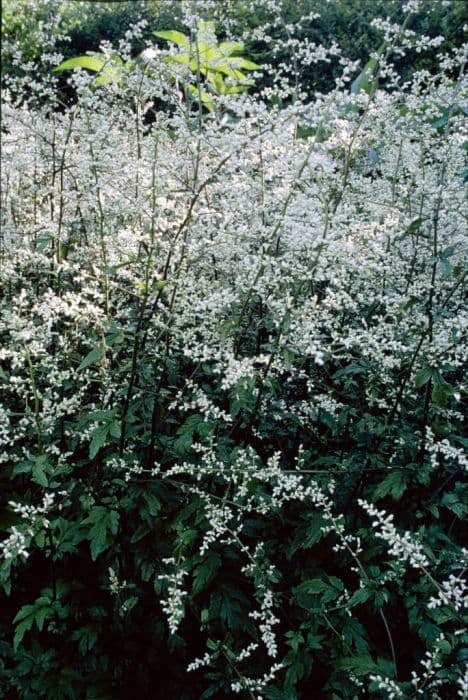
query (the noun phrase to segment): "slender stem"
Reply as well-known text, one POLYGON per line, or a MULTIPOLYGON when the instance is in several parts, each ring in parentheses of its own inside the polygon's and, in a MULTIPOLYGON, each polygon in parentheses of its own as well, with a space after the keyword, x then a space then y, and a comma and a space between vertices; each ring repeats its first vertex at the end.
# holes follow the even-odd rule
POLYGON ((25 351, 33 393, 34 401, 34 412, 38 445, 40 452, 42 452, 42 425, 40 415, 40 398, 36 382, 34 368, 29 350, 25 346, 25 351))
POLYGON ((88 129, 89 141, 89 148, 91 160, 90 169, 93 175, 96 187, 96 197, 99 215, 99 236, 101 255, 102 259, 101 263, 102 277, 102 282, 104 290, 104 301, 105 313, 108 318, 109 314, 109 286, 107 249, 106 244, 104 226, 105 219, 101 191, 96 161, 95 153, 91 137, 91 124, 88 110, 86 107, 85 112, 88 129))
POLYGON ((64 183, 65 161, 67 148, 71 137, 73 124, 75 116, 75 110, 72 110, 70 117, 68 127, 66 134, 59 167, 59 184, 60 188, 59 199, 59 208, 57 234, 56 247, 56 255, 57 263, 60 264, 62 257, 62 234, 64 210, 64 183))

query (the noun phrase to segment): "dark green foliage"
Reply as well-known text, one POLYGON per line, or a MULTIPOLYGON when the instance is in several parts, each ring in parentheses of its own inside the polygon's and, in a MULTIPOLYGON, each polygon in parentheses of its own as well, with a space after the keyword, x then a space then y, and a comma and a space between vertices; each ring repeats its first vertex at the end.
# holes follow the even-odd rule
MULTIPOLYGON (((185 489, 182 482, 132 477, 127 483, 103 462, 103 455, 118 457, 119 432, 115 411, 95 410, 77 420, 70 417, 66 423, 74 430, 92 423, 89 452, 77 448, 66 472, 58 473, 39 456, 2 475, 4 501, 36 498, 40 486, 64 490, 60 513, 34 535, 34 553, 28 561, 12 569, 10 590, 7 559, 1 567, 8 594, 2 597, 3 672, 7 697, 36 698, 154 698, 156 678, 158 695, 177 700, 230 696, 229 685, 235 678, 229 662, 229 649, 245 647, 256 633, 248 615, 252 605, 253 588, 237 577, 238 554, 214 547, 201 556, 197 551, 206 527, 202 501, 185 489), (166 587, 157 579, 164 558, 182 555, 189 573, 187 612, 178 634, 169 636, 159 601, 166 587), (215 656, 214 668, 196 670, 187 682, 185 667, 195 656, 202 656, 208 648, 215 656), (116 595, 109 590, 110 567, 124 583, 116 595), (30 472, 30 486, 24 478, 30 472)), ((396 648, 401 681, 427 643, 434 643, 444 611, 421 607, 422 584, 419 578, 385 580, 386 554, 372 537, 372 530, 353 505, 358 494, 384 504, 405 499, 400 514, 403 525, 424 535, 427 552, 445 550, 449 568, 452 544, 462 541, 461 519, 466 512, 461 481, 443 472, 430 474, 413 436, 422 416, 410 394, 404 402, 396 425, 374 414, 365 405, 365 388, 370 367, 358 356, 353 365, 328 368, 327 376, 338 392, 346 392, 347 410, 335 417, 322 410, 316 416, 317 431, 300 435, 308 467, 327 470, 339 464, 337 504, 346 515, 346 525, 357 530, 363 542, 362 561, 370 578, 362 589, 347 552, 330 553, 335 536, 323 531, 327 519, 297 501, 274 518, 252 518, 243 524, 247 542, 265 541, 269 559, 284 575, 273 586, 280 592, 287 627, 279 634, 286 665, 282 680, 265 691, 266 698, 352 697, 356 688, 349 675, 358 678, 371 674, 394 675, 388 641, 379 613, 384 608, 396 648), (384 456, 390 436, 406 436, 406 469, 389 469, 384 456), (353 593, 345 604, 342 599, 344 586, 353 593)), ((220 458, 235 465, 238 446, 251 444, 262 462, 278 449, 293 459, 298 429, 285 410, 281 427, 264 413, 255 426, 263 441, 257 443, 248 422, 252 407, 248 392, 234 400, 230 410, 239 423, 234 434, 194 413, 179 417, 165 405, 163 384, 159 393, 161 422, 155 445, 157 459, 167 468, 180 456, 193 459, 192 443, 217 431, 220 458)), ((131 409, 132 436, 138 436, 139 458, 143 463, 149 448, 149 406, 136 402, 131 409)), ((301 399, 301 385, 269 384, 265 398, 273 405, 280 397, 288 403, 301 399)), ((194 374, 214 400, 223 400, 207 365, 194 374)), ((171 384, 180 385, 188 368, 172 357, 171 384)), ((93 349, 80 363, 89 372, 102 354, 93 349)), ((417 373, 416 387, 424 387, 432 374, 417 373)), ((152 363, 139 365, 140 375, 152 376, 152 363)), ((436 394, 429 419, 436 420, 440 400, 436 394)), ((448 637, 440 653, 450 658, 452 638, 448 637)), ((254 663, 265 663, 260 654, 254 663)))

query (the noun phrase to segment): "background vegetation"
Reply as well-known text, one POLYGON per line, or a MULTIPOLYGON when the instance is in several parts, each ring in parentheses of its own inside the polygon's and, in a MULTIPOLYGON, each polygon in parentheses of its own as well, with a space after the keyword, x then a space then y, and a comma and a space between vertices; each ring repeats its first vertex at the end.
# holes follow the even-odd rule
MULTIPOLYGON (((46 0, 33 5, 27 0, 6 0, 2 13, 2 32, 4 44, 2 70, 4 75, 16 70, 11 63, 11 50, 19 47, 27 59, 40 61, 42 50, 41 38, 36 35, 39 27, 58 11, 61 17, 57 31, 57 48, 66 58, 98 50, 102 41, 108 41, 115 45, 124 37, 126 31, 142 18, 148 22, 140 38, 133 43, 132 51, 135 55, 143 49, 146 39, 154 39, 154 31, 170 29, 183 30, 182 10, 184 2, 177 0, 171 3, 154 0, 131 2, 50 2, 46 0), (61 40, 60 33, 68 39, 61 40)), ((335 41, 347 57, 365 63, 370 53, 378 48, 380 41, 379 33, 372 27, 371 21, 377 17, 388 17, 401 24, 405 16, 403 0, 285 0, 280 7, 284 25, 297 24, 295 35, 299 42, 307 39, 326 46, 335 41), (297 25, 298 21, 311 13, 320 15, 313 21, 305 21, 297 25)), ((223 38, 223 18, 228 14, 233 33, 238 36, 245 33, 247 53, 255 62, 272 64, 273 70, 282 62, 290 60, 290 51, 278 45, 288 36, 283 24, 277 23, 271 29, 271 36, 278 41, 271 44, 249 39, 253 30, 272 18, 267 5, 258 4, 254 12, 247 0, 222 0, 218 12, 206 13, 206 19, 213 20, 219 14, 216 31, 223 38)), ((468 22, 468 9, 465 0, 450 0, 449 4, 438 0, 423 0, 420 13, 412 19, 411 29, 426 36, 442 35, 445 39, 438 51, 445 52, 462 45, 465 39, 464 25, 468 22)), ((328 65, 311 66, 300 75, 303 85, 312 91, 328 91, 339 71, 339 65, 335 62, 328 65)), ((397 64, 400 73, 405 79, 418 69, 437 70, 437 56, 434 52, 424 55, 409 51, 397 64)), ((271 81, 271 74, 266 74, 257 83, 258 90, 271 81)))

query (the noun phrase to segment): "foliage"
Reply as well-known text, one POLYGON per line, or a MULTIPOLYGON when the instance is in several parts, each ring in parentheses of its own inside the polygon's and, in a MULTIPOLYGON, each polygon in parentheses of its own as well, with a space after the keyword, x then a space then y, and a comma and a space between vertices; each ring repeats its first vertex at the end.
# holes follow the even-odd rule
POLYGON ((190 94, 201 101, 212 112, 213 106, 209 91, 203 90, 200 80, 200 75, 204 77, 208 90, 219 95, 225 95, 234 94, 245 91, 249 85, 254 85, 253 81, 249 80, 245 72, 260 69, 259 65, 240 56, 244 48, 244 43, 240 42, 229 41, 218 44, 215 33, 214 22, 199 21, 194 36, 194 40, 180 32, 174 30, 154 32, 156 36, 167 40, 181 47, 177 54, 168 56, 166 60, 180 64, 187 64, 194 77, 196 84, 188 83, 187 88, 190 94))
MULTIPOLYGON (((328 47, 335 42, 347 57, 364 63, 379 43, 379 35, 372 25, 374 18, 384 17, 401 24, 404 19, 404 0, 282 0, 276 4, 280 13, 272 12, 270 5, 263 0, 224 0, 210 9, 197 8, 203 21, 215 21, 217 34, 231 35, 238 40, 242 36, 246 46, 246 54, 260 65, 271 64, 275 72, 283 62, 294 70, 290 46, 283 44, 288 38, 288 27, 294 27, 294 40, 302 44, 307 42, 328 47)), ((25 59, 40 62, 45 45, 51 37, 44 36, 44 29, 52 23, 55 47, 67 58, 99 50, 103 41, 116 45, 123 39, 128 28, 143 20, 147 23, 141 35, 133 42, 132 51, 134 56, 140 53, 156 33, 170 28, 184 32, 183 12, 190 8, 190 2, 177 0, 153 0, 149 2, 103 2, 87 0, 83 3, 59 0, 5 0, 2 10, 3 63, 2 68, 3 75, 16 74, 19 68, 12 60, 13 53, 19 49, 25 59), (60 26, 53 23, 60 12, 60 26)), ((419 34, 430 36, 442 35, 444 39, 441 50, 445 52, 462 45, 465 39, 464 27, 468 21, 468 9, 465 0, 423 0, 421 13, 412 16, 411 28, 419 34)), ((300 70, 300 82, 311 91, 326 91, 340 72, 339 64, 334 59, 317 64, 305 64, 300 70)), ((434 54, 409 51, 403 57, 395 58, 399 73, 407 78, 416 70, 437 71, 437 59, 434 54)), ((267 71, 259 83, 262 88, 272 84, 267 71)), ((48 70, 44 65, 39 71, 48 70)))
MULTIPOLYGON (((201 85, 200 76, 204 78, 209 91, 219 95, 226 95, 244 92, 249 86, 254 84, 243 71, 250 71, 260 69, 258 65, 238 55, 243 50, 243 44, 239 42, 222 42, 219 46, 214 30, 214 24, 199 20, 193 39, 176 30, 170 30, 155 32, 156 36, 167 40, 181 47, 179 53, 166 56, 164 60, 169 64, 186 65, 193 75, 195 83, 188 81, 183 85, 187 96, 201 102, 209 111, 213 111, 213 103, 208 92, 201 85)), ((77 68, 83 68, 98 73, 94 82, 97 86, 109 83, 119 83, 135 67, 135 61, 124 61, 117 54, 96 53, 92 55, 77 56, 66 60, 53 70, 58 71, 65 71, 77 68)))
MULTIPOLYGON (((258 2, 248 17, 246 3, 236 3, 236 16, 210 0, 181 4, 179 19, 153 30, 182 46, 180 53, 145 38, 148 26, 136 21, 123 40, 62 55, 55 44, 57 18, 43 29, 42 80, 36 63, 17 58, 5 79, 2 237, 0 241, 0 531, 0 677, 5 698, 167 698, 177 700, 216 698, 443 698, 466 697, 466 594, 463 520, 466 514, 464 413, 466 344, 465 270, 466 88, 463 50, 411 29, 429 21, 421 4, 410 0, 401 25, 377 17, 368 32, 377 38, 360 64, 333 45, 316 44, 299 34, 308 23, 305 3, 258 2), (272 29, 278 29, 276 68, 263 67, 264 81, 249 93, 218 89, 216 75, 241 70, 272 29), (306 76, 330 64, 327 89, 311 98, 306 76), (213 109, 202 113, 186 86, 209 90, 213 109), (433 50, 431 70, 398 70, 414 54, 423 62, 433 50), (259 32, 236 42, 235 30, 250 32, 249 21, 259 32), (291 27, 285 13, 298 11, 302 21, 291 27), (75 99, 64 103, 64 84, 75 99), (123 68, 117 79, 105 71, 123 68)), ((335 11, 339 1, 324 6, 324 16, 335 11)))

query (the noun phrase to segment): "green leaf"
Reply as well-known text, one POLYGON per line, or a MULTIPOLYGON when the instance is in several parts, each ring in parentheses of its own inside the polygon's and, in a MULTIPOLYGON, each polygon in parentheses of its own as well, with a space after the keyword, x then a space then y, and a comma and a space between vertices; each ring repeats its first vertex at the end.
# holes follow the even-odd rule
POLYGON ((198 52, 195 52, 195 60, 199 60, 201 64, 206 64, 207 67, 212 62, 219 59, 219 52, 216 47, 210 44, 205 44, 198 42, 198 52))
POLYGON ((148 491, 143 494, 143 497, 146 502, 148 509, 149 514, 152 516, 156 516, 159 512, 161 508, 161 504, 155 495, 148 491))
POLYGON ((98 410, 92 411, 81 418, 77 425, 79 430, 85 425, 93 422, 100 421, 108 421, 116 416, 116 409, 111 409, 109 410, 98 410))
POLYGON ((348 603, 350 607, 364 603, 370 598, 371 594, 369 591, 364 588, 359 588, 351 597, 348 603))
POLYGON ((411 223, 406 230, 406 233, 413 235, 419 231, 423 222, 423 219, 419 218, 418 218, 411 222, 411 223))
POLYGON ((190 62, 190 58, 189 54, 183 54, 182 53, 172 56, 164 56, 162 59, 164 63, 174 63, 185 64, 190 62))
POLYGON ((94 506, 91 511, 88 517, 83 521, 83 525, 90 524, 92 525, 87 537, 90 541, 91 556, 94 561, 100 553, 106 549, 108 537, 109 534, 116 534, 120 517, 118 512, 102 506, 94 506))
POLYGON ((43 628, 43 626, 46 619, 52 615, 52 611, 49 604, 40 607, 35 614, 35 622, 40 632, 43 628))
POLYGON ((428 120, 431 126, 437 129, 445 127, 448 123, 452 112, 451 108, 448 107, 442 110, 442 115, 436 118, 428 120))
POLYGON ((13 645, 16 651, 27 631, 31 630, 35 623, 40 632, 43 628, 45 620, 53 616, 53 610, 50 597, 43 595, 37 599, 33 605, 25 605, 19 610, 13 621, 14 624, 18 623, 15 629, 13 645))
POLYGON ((120 56, 116 55, 110 56, 103 54, 96 54, 93 56, 86 55, 71 58, 64 62, 54 69, 56 71, 71 70, 78 67, 85 68, 100 74, 95 79, 95 85, 102 85, 108 83, 119 83, 125 72, 131 69, 131 64, 124 64, 120 56))
POLYGON ((46 248, 51 246, 56 239, 56 236, 51 232, 46 231, 37 237, 36 242, 36 247, 38 251, 43 252, 47 249, 46 248))
POLYGON ((314 608, 320 607, 320 602, 317 596, 321 596, 328 588, 327 584, 319 579, 314 579, 310 581, 305 581, 294 589, 294 596, 299 606, 307 610, 314 608))
POLYGON ((141 540, 148 534, 153 531, 153 527, 148 525, 142 524, 136 530, 129 541, 133 544, 141 540))
POLYGON ((101 346, 98 346, 89 352, 79 365, 78 370, 82 370, 98 362, 104 355, 106 351, 105 347, 101 346))
POLYGON ((246 59, 241 59, 240 64, 240 68, 244 69, 245 70, 261 70, 261 66, 253 62, 246 59))
POLYGON ((96 643, 98 635, 98 628, 94 625, 89 624, 74 631, 70 638, 78 642, 78 648, 81 655, 86 656, 96 643))
POLYGON ((449 278, 452 277, 453 271, 453 267, 447 259, 441 259, 439 264, 442 271, 442 273, 445 278, 449 278))
POLYGON ((369 647, 364 626, 357 621, 355 617, 349 617, 344 623, 342 631, 343 641, 347 644, 353 646, 359 655, 367 655, 369 647))
POLYGON ((338 668, 339 668, 351 671, 355 676, 363 676, 375 672, 379 668, 370 655, 363 655, 361 656, 345 657, 338 661, 338 668))
POLYGON ((203 609, 202 609, 200 617, 201 624, 204 626, 206 626, 209 620, 209 610, 205 608, 203 609))
POLYGON ((237 588, 222 585, 219 590, 213 593, 210 597, 210 615, 211 619, 217 618, 231 630, 242 630, 248 634, 253 627, 248 618, 246 612, 249 607, 249 599, 237 588))
POLYGON ((117 439, 120 438, 121 432, 121 425, 120 421, 116 420, 115 420, 110 423, 109 428, 109 432, 111 436, 117 439))
POLYGON ((397 469, 392 471, 386 477, 376 488, 373 495, 374 500, 378 500, 390 494, 394 501, 398 501, 406 490, 407 482, 407 477, 403 470, 397 469))
POLYGON ((189 38, 180 31, 172 30, 154 31, 154 35, 158 37, 174 43, 180 46, 189 47, 190 43, 189 38))
POLYGON ((244 42, 239 42, 228 41, 226 42, 221 42, 220 46, 220 50, 223 56, 232 56, 241 52, 244 50, 244 42))
POLYGON ((444 495, 441 502, 442 505, 451 511, 460 518, 464 518, 466 516, 468 509, 464 502, 461 501, 456 493, 450 492, 444 495))
POLYGON ((432 393, 432 400, 434 404, 440 407, 446 407, 448 400, 454 393, 454 388, 447 382, 443 378, 437 370, 433 374, 433 379, 434 383, 432 393))
POLYGON ((440 632, 438 626, 428 620, 423 620, 419 626, 418 631, 421 638, 431 645, 435 642, 440 632))
POLYGON ((202 90, 201 91, 196 87, 192 85, 189 85, 189 92, 196 98, 201 100, 201 101, 209 111, 214 111, 214 105, 212 100, 210 96, 206 91, 202 90))
POLYGON ((215 552, 209 552, 201 563, 195 569, 192 591, 195 595, 205 589, 209 583, 214 577, 221 566, 221 558, 219 554, 215 552))
POLYGON ((384 604, 388 602, 388 593, 385 589, 381 589, 376 592, 374 596, 374 604, 377 609, 382 607, 384 604))
POLYGON ((177 431, 178 438, 174 442, 174 448, 178 455, 182 455, 188 452, 194 440, 194 433, 199 430, 200 426, 203 422, 203 417, 198 414, 193 414, 187 418, 184 424, 177 431))
POLYGON ((453 256, 456 250, 456 246, 451 245, 446 248, 442 251, 441 250, 440 257, 442 259, 448 259, 448 258, 453 256))
POLYGON ((99 86, 107 84, 110 82, 114 82, 113 81, 109 74, 105 73, 105 74, 98 75, 95 80, 95 84, 99 86))
POLYGON ((46 472, 47 467, 50 467, 46 455, 39 455, 34 460, 31 472, 33 481, 38 484, 47 488, 48 484, 48 480, 46 472))
MULTIPOLYGON (((373 92, 377 86, 379 62, 377 57, 372 57, 366 64, 360 75, 355 79, 351 86, 351 93, 357 95, 362 90, 369 95, 373 92)), ((377 56, 383 55, 386 51, 388 46, 388 42, 384 40, 379 47, 377 51, 377 56)))
POLYGON ((250 85, 254 84, 252 81, 248 80, 246 74, 234 68, 227 65, 218 64, 216 65, 212 65, 209 67, 209 71, 214 72, 218 72, 223 74, 237 81, 250 85))
POLYGON ((419 370, 416 374, 414 378, 414 383, 416 388, 420 388, 426 384, 431 380, 433 372, 433 368, 428 365, 419 370))
POLYGON ((329 588, 328 584, 320 579, 316 578, 304 582, 298 586, 296 590, 302 593, 313 594, 313 595, 322 593, 329 588))
POLYGON ((15 633, 13 641, 13 647, 16 652, 18 647, 22 640, 26 632, 30 630, 34 623, 34 615, 27 618, 21 622, 15 629, 15 633))
POLYGON ((448 640, 444 639, 437 642, 437 646, 440 650, 441 651, 446 654, 450 654, 452 650, 452 647, 448 640))
POLYGON ((106 424, 99 427, 92 433, 92 437, 91 442, 89 448, 89 458, 94 459, 101 448, 104 446, 112 424, 106 424))
POLYGON ((55 68, 54 71, 58 71, 71 70, 78 67, 85 68, 97 72, 101 71, 108 59, 104 56, 93 56, 85 55, 68 59, 55 68))
POLYGON ((292 649, 296 654, 298 651, 300 646, 304 643, 304 639, 303 635, 299 632, 291 631, 286 633, 285 637, 289 640, 286 642, 292 649))
POLYGON ((126 598, 123 603, 122 606, 122 610, 127 614, 133 609, 138 601, 138 597, 134 596, 129 596, 131 597, 126 598))
POLYGON ((351 86, 351 94, 358 95, 362 89, 366 94, 370 94, 374 90, 376 82, 376 76, 378 65, 378 60, 375 58, 371 58, 366 64, 359 76, 354 80, 351 86))
POLYGON ((106 345, 112 347, 117 345, 121 345, 124 341, 125 337, 123 333, 124 332, 116 331, 107 335, 106 335, 105 339, 106 345))
POLYGON ((18 622, 27 618, 32 615, 34 617, 35 606, 33 605, 24 605, 18 612, 13 620, 14 624, 18 622))
POLYGON ((324 535, 322 527, 325 525, 325 518, 319 513, 313 513, 309 515, 305 524, 299 528, 291 545, 291 552, 295 552, 299 549, 306 549, 316 544, 324 535))

